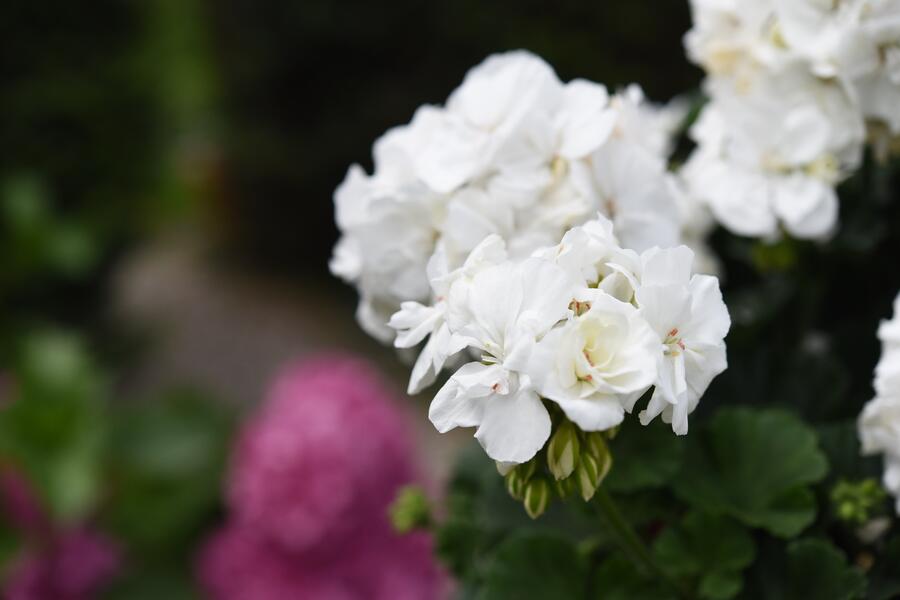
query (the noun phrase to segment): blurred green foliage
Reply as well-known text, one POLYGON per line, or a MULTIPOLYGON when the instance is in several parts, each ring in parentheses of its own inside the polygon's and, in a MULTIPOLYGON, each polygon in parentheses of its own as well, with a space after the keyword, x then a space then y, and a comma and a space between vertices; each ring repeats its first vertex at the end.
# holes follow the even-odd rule
MULTIPOLYGON (((93 522, 125 548, 127 558, 125 572, 117 587, 135 592, 140 582, 156 581, 151 589, 191 589, 192 553, 220 511, 220 488, 232 431, 233 417, 223 403, 194 392, 182 391, 136 402, 114 396, 109 377, 99 368, 82 340, 71 334, 39 332, 27 337, 16 355, 15 366, 4 376, 8 389, 0 415, 0 454, 3 466, 19 472, 37 493, 38 510, 45 510, 54 530, 93 522)), ((34 532, 11 530, 17 524, 5 521, 0 529, 0 554, 12 560, 17 540, 34 532)))

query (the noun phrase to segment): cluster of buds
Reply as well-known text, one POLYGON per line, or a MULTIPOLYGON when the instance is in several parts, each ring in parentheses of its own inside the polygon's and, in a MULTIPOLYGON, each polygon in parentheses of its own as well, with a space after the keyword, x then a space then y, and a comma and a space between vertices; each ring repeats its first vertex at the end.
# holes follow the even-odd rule
POLYGON ((612 455, 606 443, 616 435, 618 427, 605 431, 584 432, 568 419, 562 411, 551 407, 547 403, 553 419, 553 430, 548 444, 533 458, 525 463, 517 465, 498 464, 498 469, 505 478, 507 490, 514 499, 522 501, 527 514, 534 520, 545 512, 554 496, 564 500, 577 494, 586 502, 592 498, 612 467, 612 455))

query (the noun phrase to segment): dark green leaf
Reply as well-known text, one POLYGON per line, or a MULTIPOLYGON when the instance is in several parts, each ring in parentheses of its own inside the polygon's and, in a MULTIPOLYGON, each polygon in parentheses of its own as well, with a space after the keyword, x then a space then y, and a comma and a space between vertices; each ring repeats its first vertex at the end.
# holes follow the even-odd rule
POLYGON ((787 591, 785 598, 814 598, 818 600, 850 600, 861 597, 866 587, 866 582, 863 575, 858 569, 848 566, 846 559, 840 551, 827 541, 815 539, 806 539, 793 542, 788 548, 787 591))
POLYGON ((511 536, 499 545, 486 571, 485 583, 478 596, 479 600, 544 600, 550 598, 583 598, 586 592, 587 570, 586 562, 570 541, 546 534, 536 533, 526 533, 511 536))
POLYGON ((869 574, 870 583, 867 596, 868 600, 888 600, 900 597, 900 537, 895 537, 888 541, 878 556, 872 569, 869 574))
POLYGON ((136 404, 120 411, 113 440, 112 473, 114 483, 113 496, 106 516, 109 528, 132 545, 137 552, 145 556, 168 556, 174 553, 189 551, 189 542, 215 514, 218 508, 222 477, 230 440, 230 418, 223 405, 193 393, 184 392, 167 395, 152 402, 136 404))
POLYGON ((676 600, 676 596, 668 590, 655 578, 642 574, 626 558, 613 554, 601 563, 592 575, 590 583, 591 589, 588 597, 598 600, 676 600))
POLYGON ((755 553, 753 539, 745 529, 730 518, 694 512, 689 514, 677 525, 664 530, 654 545, 654 551, 662 568, 674 575, 699 581, 700 595, 705 598, 722 599, 733 597, 741 590, 740 572, 752 563, 755 553))
POLYGON ((680 468, 685 447, 684 440, 673 434, 671 427, 660 420, 656 420, 647 426, 642 426, 634 420, 626 422, 615 439, 610 442, 610 449, 613 455, 613 467, 604 483, 612 492, 625 493, 663 486, 675 476, 680 468))
POLYGON ((741 407, 721 410, 705 428, 690 437, 683 470, 674 480, 675 491, 682 500, 710 513, 731 515, 747 525, 764 528, 778 536, 789 537, 797 534, 813 520, 815 515, 815 500, 807 485, 822 479, 827 471, 827 460, 819 449, 814 432, 801 421, 788 413, 774 409, 756 410, 741 407))

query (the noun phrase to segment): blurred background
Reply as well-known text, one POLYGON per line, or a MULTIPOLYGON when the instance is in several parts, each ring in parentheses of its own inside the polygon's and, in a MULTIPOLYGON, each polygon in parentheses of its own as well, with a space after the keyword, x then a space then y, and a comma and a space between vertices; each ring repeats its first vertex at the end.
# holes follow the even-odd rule
MULTIPOLYGON (((565 81, 579 76, 615 87, 640 81, 651 100, 663 101, 697 87, 701 74, 685 60, 680 39, 689 26, 688 3, 633 0, 626 2, 423 2, 192 0, 100 0, 84 3, 8 0, 0 5, 0 370, 0 489, 6 497, 7 517, 0 525, 0 572, 7 583, 27 571, 31 588, 15 598, 73 598, 99 595, 92 581, 61 582, 66 547, 91 558, 98 579, 116 579, 109 597, 193 597, 197 592, 191 567, 199 543, 229 510, 221 498, 234 435, 244 414, 261 402, 274 375, 291 359, 326 350, 352 351, 376 362, 400 391, 408 373, 394 353, 367 338, 354 323, 355 292, 329 275, 326 265, 336 238, 331 194, 352 162, 371 168, 370 146, 387 128, 407 122, 419 104, 442 102, 470 68, 492 52, 524 47, 546 58, 565 81), (115 552, 90 535, 111 535, 115 552)), ((436 486, 446 477, 454 452, 471 432, 440 438, 426 422, 426 398, 403 399, 420 417, 412 420, 429 484, 436 486)))
POLYGON ((355 294, 330 276, 326 265, 336 238, 331 193, 354 161, 370 169, 372 141, 392 126, 407 122, 419 104, 442 102, 471 66, 496 51, 526 47, 547 59, 565 80, 581 76, 616 87, 640 80, 651 98, 662 101, 696 87, 700 73, 685 61, 680 38, 690 25, 687 4, 647 0, 613 3, 556 2, 434 3, 399 1, 383 6, 351 1, 154 0, 141 2, 97 0, 88 7, 11 1, 2 7, 2 201, 0 285, 4 329, 21 331, 38 323, 70 326, 87 332, 113 362, 127 361, 135 385, 148 386, 183 377, 204 382, 234 401, 252 401, 277 359, 321 346, 351 345, 394 364, 394 357, 365 340, 352 321, 355 294))

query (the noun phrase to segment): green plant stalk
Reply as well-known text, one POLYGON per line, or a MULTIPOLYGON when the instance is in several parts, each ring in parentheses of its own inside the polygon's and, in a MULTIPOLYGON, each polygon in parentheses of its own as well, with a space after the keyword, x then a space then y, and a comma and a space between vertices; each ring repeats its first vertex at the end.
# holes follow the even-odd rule
POLYGON ((637 567, 664 582, 681 598, 688 600, 693 597, 687 591, 670 577, 656 562, 651 552, 630 524, 626 521, 614 500, 601 485, 596 491, 595 495, 596 501, 620 548, 637 567))

